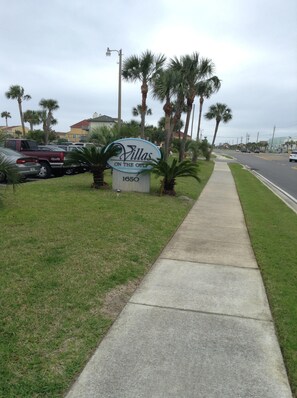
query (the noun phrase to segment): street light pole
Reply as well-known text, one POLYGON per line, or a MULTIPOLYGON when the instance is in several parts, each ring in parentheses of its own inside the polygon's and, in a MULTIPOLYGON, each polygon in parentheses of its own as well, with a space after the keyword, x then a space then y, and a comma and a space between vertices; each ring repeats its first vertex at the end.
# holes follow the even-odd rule
POLYGON ((111 52, 117 52, 119 57, 119 71, 118 90, 118 131, 120 131, 121 127, 121 86, 122 78, 121 80, 122 66, 122 49, 118 50, 112 50, 107 47, 106 56, 110 56, 111 54, 111 52))

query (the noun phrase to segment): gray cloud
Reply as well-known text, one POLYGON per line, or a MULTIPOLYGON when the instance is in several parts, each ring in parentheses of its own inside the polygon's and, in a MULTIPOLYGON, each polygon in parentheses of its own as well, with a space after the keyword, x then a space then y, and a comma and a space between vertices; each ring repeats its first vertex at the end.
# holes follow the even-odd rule
MULTIPOLYGON (((232 109, 234 117, 231 122, 220 127, 218 139, 223 140, 231 137, 235 140, 247 133, 255 136, 259 130, 264 138, 269 138, 275 124, 280 135, 297 135, 297 2, 293 0, 253 0, 197 1, 153 0, 148 4, 134 0, 101 2, 89 0, 39 2, 39 0, 9 0, 2 2, 3 15, 0 27, 1 62, 0 67, 0 111, 9 111, 13 115, 9 125, 19 124, 17 104, 5 98, 4 94, 12 84, 21 84, 33 99, 24 104, 24 109, 37 109, 40 98, 52 98, 58 100, 60 108, 56 113, 59 131, 68 131, 70 125, 90 116, 95 112, 117 117, 117 104, 118 58, 116 52, 110 57, 105 56, 106 46, 118 50, 122 48, 125 57, 150 49, 155 53, 163 52, 168 58, 198 51, 203 56, 210 57, 216 65, 216 72, 222 80, 222 90, 205 103, 204 113, 213 102, 225 102, 232 109)), ((125 121, 132 118, 131 109, 140 102, 140 85, 123 82, 122 116, 125 121)), ((162 114, 162 105, 150 97, 148 103, 154 114, 146 120, 155 125, 162 114)), ((204 134, 210 137, 214 127, 213 123, 203 120, 204 134)), ((196 131, 197 113, 194 120, 194 136, 196 131)))

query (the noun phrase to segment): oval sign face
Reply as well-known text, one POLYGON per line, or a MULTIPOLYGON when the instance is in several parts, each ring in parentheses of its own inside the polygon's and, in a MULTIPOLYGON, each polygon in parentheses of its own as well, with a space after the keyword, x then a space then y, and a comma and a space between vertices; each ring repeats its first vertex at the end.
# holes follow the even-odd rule
POLYGON ((142 139, 136 138, 125 138, 112 142, 120 148, 118 155, 109 159, 108 164, 113 168, 120 171, 127 173, 138 173, 142 170, 151 168, 146 164, 153 159, 157 159, 161 157, 161 153, 158 147, 150 142, 142 139))

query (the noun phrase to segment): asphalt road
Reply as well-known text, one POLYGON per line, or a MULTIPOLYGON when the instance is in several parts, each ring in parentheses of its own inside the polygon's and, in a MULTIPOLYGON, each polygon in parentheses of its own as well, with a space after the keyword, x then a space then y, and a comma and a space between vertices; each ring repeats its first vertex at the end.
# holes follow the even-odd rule
POLYGON ((289 162, 289 155, 284 153, 283 154, 263 153, 256 154, 252 153, 244 153, 228 150, 216 150, 216 152, 225 155, 234 157, 239 163, 249 167, 269 180, 297 200, 297 163, 293 162, 289 162))

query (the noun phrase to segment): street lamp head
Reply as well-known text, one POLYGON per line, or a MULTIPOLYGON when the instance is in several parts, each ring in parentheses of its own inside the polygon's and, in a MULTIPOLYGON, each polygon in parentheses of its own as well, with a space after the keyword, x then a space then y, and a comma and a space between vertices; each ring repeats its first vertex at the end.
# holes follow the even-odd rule
POLYGON ((111 56, 111 49, 110 51, 109 47, 107 47, 106 54, 106 56, 111 56))

